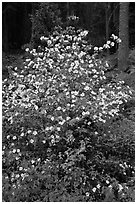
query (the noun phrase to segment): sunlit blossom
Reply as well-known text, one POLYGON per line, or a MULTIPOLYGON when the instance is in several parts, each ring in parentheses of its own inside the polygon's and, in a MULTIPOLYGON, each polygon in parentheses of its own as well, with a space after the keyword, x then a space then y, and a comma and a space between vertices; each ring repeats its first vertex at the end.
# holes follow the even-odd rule
POLYGON ((29 48, 26 48, 25 51, 28 52, 29 50, 29 48))
POLYGON ((95 187, 91 190, 95 193, 96 192, 96 188, 95 187))
POLYGON ((62 129, 59 127, 57 127, 57 131, 60 131, 62 129))
MULTIPOLYGON (((31 132, 31 130, 28 130, 27 133, 30 134, 31 132)), ((23 132, 21 136, 24 136, 24 134, 23 132)))
POLYGON ((13 153, 16 153, 16 149, 13 149, 13 153))
POLYGON ((18 154, 20 151, 20 149, 17 149, 18 154))
POLYGON ((19 170, 22 171, 23 169, 23 167, 19 167, 19 170))
POLYGON ((30 143, 34 143, 34 140, 32 139, 30 139, 30 143))
POLYGON ((37 131, 33 131, 33 135, 37 135, 38 134, 37 131))
POLYGON ((119 187, 118 192, 119 192, 123 190, 123 186, 120 184, 118 184, 118 189, 119 187))
POLYGON ((57 109, 57 110, 61 110, 61 109, 60 105, 57 109))
POLYGON ((31 163, 34 164, 35 162, 35 160, 31 160, 31 163))
POLYGON ((86 192, 86 196, 89 197, 90 195, 90 193, 88 192, 86 192))
POLYGON ((108 185, 110 183, 107 179, 106 182, 108 185))
POLYGON ((99 189, 100 189, 101 185, 99 183, 96 187, 99 189))

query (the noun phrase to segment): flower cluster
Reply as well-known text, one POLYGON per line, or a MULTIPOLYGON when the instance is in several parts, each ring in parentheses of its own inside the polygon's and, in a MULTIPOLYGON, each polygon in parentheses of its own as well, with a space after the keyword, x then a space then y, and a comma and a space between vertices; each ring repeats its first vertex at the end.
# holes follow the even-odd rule
MULTIPOLYGON (((60 28, 54 31, 52 36, 47 37, 41 36, 41 45, 36 49, 31 50, 27 48, 26 51, 29 57, 24 61, 24 69, 16 73, 16 70, 11 72, 9 80, 5 79, 3 82, 3 130, 4 134, 3 159, 4 167, 13 166, 10 170, 10 177, 6 174, 5 179, 12 179, 13 184, 11 188, 20 188, 20 183, 27 179, 32 182, 31 172, 40 171, 41 179, 45 176, 41 173, 45 171, 49 172, 46 165, 50 163, 49 168, 53 169, 55 166, 50 164, 58 158, 58 165, 55 165, 58 172, 60 168, 71 176, 70 174, 76 161, 86 160, 83 152, 89 151, 85 148, 89 148, 91 140, 95 138, 94 144, 96 144, 96 139, 99 133, 93 126, 92 122, 104 124, 109 119, 119 114, 121 104, 132 98, 134 94, 133 90, 125 85, 123 81, 112 81, 108 83, 105 73, 107 69, 108 65, 88 53, 92 47, 85 39, 89 31, 75 30, 72 26, 65 29, 60 28), (77 145, 77 140, 75 134, 81 134, 82 139, 77 145), (91 128, 90 132, 84 128, 86 125, 91 128), (88 119, 87 124, 83 124, 87 117, 88 119), (71 146, 76 147, 74 151, 71 146)), ((100 181, 91 187, 91 193, 100 192, 100 181)), ((84 195, 89 198, 89 193, 85 188, 84 195)), ((82 172, 83 177, 81 183, 84 183, 84 179, 85 173, 82 172)), ((56 184, 53 181, 53 186, 56 184)))
POLYGON ((13 79, 8 87, 3 84, 3 88, 7 88, 4 92, 6 99, 4 106, 8 103, 15 107, 23 110, 28 108, 43 112, 47 115, 51 113, 50 108, 53 112, 51 117, 54 117, 58 121, 61 126, 67 122, 67 117, 71 115, 70 119, 78 117, 79 119, 86 115, 91 116, 93 120, 97 120, 105 122, 107 117, 117 115, 119 111, 119 107, 123 102, 128 100, 132 96, 132 92, 129 88, 125 87, 124 82, 122 81, 111 83, 105 83, 106 78, 104 70, 107 69, 108 64, 102 64, 101 60, 96 59, 88 54, 88 50, 92 47, 84 40, 88 32, 79 30, 77 32, 70 26, 66 31, 54 32, 52 37, 41 37, 41 41, 44 43, 44 47, 41 47, 41 51, 37 52, 36 49, 31 50, 27 49, 25 50, 33 56, 32 59, 26 59, 24 69, 20 75, 14 74, 15 82, 13 79), (57 115, 61 118, 62 122, 60 123, 57 115), (40 110, 39 108, 38 104, 41 104, 40 110))
MULTIPOLYGON (((30 114, 45 118, 46 124, 40 129, 46 133, 47 137, 51 139, 51 143, 54 143, 59 140, 66 127, 67 124, 70 124, 72 119, 79 121, 88 116, 91 119, 96 122, 101 122, 105 123, 107 119, 119 114, 119 108, 124 101, 126 101, 132 97, 133 93, 131 89, 125 86, 123 81, 106 83, 106 79, 105 72, 107 65, 103 64, 101 60, 96 59, 88 54, 88 50, 92 47, 84 40, 88 32, 80 30, 75 31, 74 27, 68 27, 65 31, 60 28, 60 30, 54 32, 52 36, 46 37, 41 37, 41 40, 45 45, 38 48, 39 52, 35 49, 32 50, 26 49, 30 56, 24 63, 24 69, 19 74, 15 72, 12 73, 11 80, 4 80, 3 85, 3 117, 8 119, 9 124, 13 124, 17 121, 22 120, 30 114)), ((34 133, 32 138, 30 137, 29 142, 35 144, 37 137, 35 137, 34 133)))
POLYGON ((74 21, 79 20, 79 17, 78 17, 74 15, 71 16, 70 17, 69 15, 68 20, 73 20, 74 21))
POLYGON ((109 49, 115 46, 115 44, 117 44, 121 43, 121 39, 120 38, 119 39, 117 35, 116 37, 113 33, 110 38, 111 39, 107 41, 106 44, 105 44, 101 47, 94 47, 94 51, 97 52, 101 52, 107 49, 109 49))

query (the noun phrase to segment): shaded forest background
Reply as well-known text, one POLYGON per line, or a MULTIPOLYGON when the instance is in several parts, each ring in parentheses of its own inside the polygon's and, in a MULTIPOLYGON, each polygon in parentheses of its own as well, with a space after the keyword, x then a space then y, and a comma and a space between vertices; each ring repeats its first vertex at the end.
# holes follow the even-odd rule
MULTIPOLYGON (((67 23, 67 17, 71 15, 75 15, 79 17, 78 27, 86 29, 89 31, 89 38, 93 46, 100 46, 104 44, 109 38, 112 33, 119 36, 119 9, 120 5, 119 2, 87 2, 63 2, 51 3, 50 1, 50 5, 53 4, 59 12, 58 15, 62 23, 67 23)), ((3 2, 2 5, 2 47, 3 51, 7 53, 21 50, 23 45, 28 43, 32 40, 33 30, 33 26, 32 16, 36 15, 37 10, 39 9, 42 3, 24 2, 3 2)), ((134 48, 135 44, 135 2, 130 2, 129 5, 129 48, 134 48)), ((49 22, 45 22, 45 26, 48 23, 50 28, 49 22)))

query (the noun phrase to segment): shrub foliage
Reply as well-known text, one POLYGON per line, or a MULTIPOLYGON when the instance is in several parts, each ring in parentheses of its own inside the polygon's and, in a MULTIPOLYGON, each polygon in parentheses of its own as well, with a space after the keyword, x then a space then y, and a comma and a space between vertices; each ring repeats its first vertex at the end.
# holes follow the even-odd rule
POLYGON ((28 57, 24 62, 24 69, 18 71, 18 67, 11 71, 9 80, 5 79, 3 82, 3 200, 10 202, 28 201, 26 202, 39 201, 51 202, 82 201, 134 201, 134 128, 133 121, 130 125, 130 120, 123 115, 122 109, 126 103, 134 97, 134 91, 129 87, 125 85, 123 81, 110 80, 104 75, 108 68, 108 64, 97 57, 96 53, 91 56, 90 51, 92 47, 86 39, 88 32, 81 30, 76 30, 72 27, 67 27, 65 30, 59 27, 48 37, 41 36, 41 45, 36 49, 30 50, 26 49, 28 57))

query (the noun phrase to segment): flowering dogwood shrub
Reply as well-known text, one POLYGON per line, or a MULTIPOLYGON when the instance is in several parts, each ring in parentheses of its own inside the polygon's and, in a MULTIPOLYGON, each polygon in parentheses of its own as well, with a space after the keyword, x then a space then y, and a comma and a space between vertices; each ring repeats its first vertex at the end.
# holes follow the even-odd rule
MULTIPOLYGON (((18 67, 11 72, 9 80, 5 79, 3 82, 3 185, 4 201, 102 201, 105 197, 105 192, 104 188, 107 188, 106 180, 112 176, 104 165, 105 174, 101 173, 99 163, 105 161, 105 154, 101 153, 98 143, 100 135, 99 131, 98 124, 106 124, 108 120, 119 115, 121 104, 133 98, 134 92, 121 81, 108 81, 104 73, 108 68, 108 64, 103 62, 94 55, 90 56, 89 52, 92 47, 85 39, 89 31, 76 30, 72 27, 69 27, 65 30, 59 29, 53 32, 53 35, 46 37, 42 36, 41 41, 42 45, 37 48, 32 50, 26 49, 29 57, 24 61, 24 69, 18 72, 18 67), (100 154, 102 160, 97 160, 100 154), (106 187, 102 187, 104 182, 106 187)), ((117 164, 111 164, 112 167, 119 165, 119 161, 117 164)), ((121 171, 116 167, 116 172, 121 171)))

